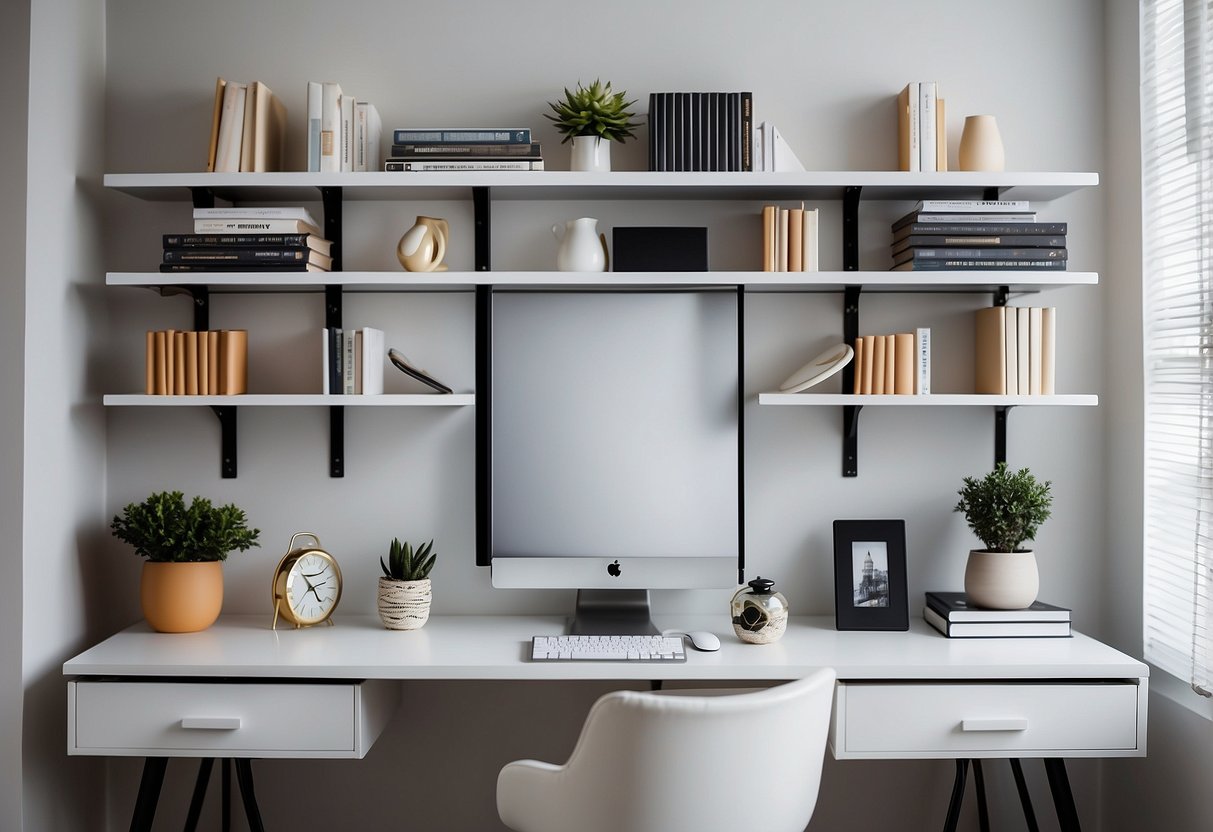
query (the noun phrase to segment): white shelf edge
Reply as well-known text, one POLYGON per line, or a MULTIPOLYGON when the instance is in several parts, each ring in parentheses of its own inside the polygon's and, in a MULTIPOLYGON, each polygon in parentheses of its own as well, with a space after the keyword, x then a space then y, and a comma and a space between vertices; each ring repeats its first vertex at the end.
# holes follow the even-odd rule
POLYGON ((876 406, 1098 406, 1098 396, 1093 394, 1019 395, 940 394, 916 395, 863 395, 804 393, 778 393, 771 392, 758 394, 759 405, 796 406, 830 406, 851 405, 876 406))
POLYGON ((229 396, 118 394, 107 394, 103 396, 103 405, 108 406, 173 407, 222 406, 284 406, 293 407, 314 406, 393 407, 440 406, 466 406, 475 404, 475 394, 423 394, 342 395, 302 394, 245 394, 229 396))

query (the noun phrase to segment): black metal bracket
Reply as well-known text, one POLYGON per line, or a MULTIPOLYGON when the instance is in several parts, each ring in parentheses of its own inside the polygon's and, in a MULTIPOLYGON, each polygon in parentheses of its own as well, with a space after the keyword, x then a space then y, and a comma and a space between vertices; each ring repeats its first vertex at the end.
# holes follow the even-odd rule
POLYGON ((216 405, 211 408, 219 420, 221 429, 221 478, 237 478, 237 408, 233 405, 216 405))
POLYGON ((340 186, 320 187, 324 218, 324 236, 332 243, 331 262, 330 271, 343 271, 342 260, 342 212, 343 190, 340 186))
POLYGON ((205 332, 209 330, 209 287, 205 285, 191 285, 185 287, 186 292, 190 295, 193 301, 193 328, 195 332, 205 332))
MULTIPOLYGON (((862 188, 858 186, 848 186, 844 188, 843 208, 843 271, 859 271, 859 212, 862 188)), ((857 459, 858 453, 858 418, 862 405, 843 405, 842 477, 856 477, 858 473, 857 459)), ((851 346, 859 336, 859 315, 861 286, 845 286, 843 312, 843 342, 851 346)), ((855 367, 853 362, 843 368, 842 384, 844 392, 848 393, 854 389, 855 367)))
POLYGON ((192 203, 194 208, 213 208, 215 204, 215 193, 208 187, 190 187, 192 203))
POLYGON ((999 286, 993 295, 993 305, 997 307, 1004 307, 1007 305, 1009 294, 1009 286, 999 286))
MULTIPOLYGON (((320 187, 324 218, 324 235, 332 244, 332 255, 331 271, 343 271, 342 219, 343 189, 338 186, 320 187)), ((329 457, 329 474, 331 478, 344 478, 344 405, 334 405, 329 408, 330 414, 329 437, 330 450, 329 457)), ((325 327, 331 330, 342 328, 343 306, 342 287, 337 284, 325 285, 325 327)))
POLYGON ((1006 462, 1007 458, 1007 415, 1012 406, 1008 405, 994 406, 995 448, 994 456, 995 466, 1000 462, 1006 462))
POLYGON ((476 565, 491 566, 492 507, 491 502, 492 452, 492 400, 491 396, 492 358, 491 340, 492 334, 492 285, 477 285, 475 289, 475 359, 476 397, 475 418, 476 452, 475 467, 476 565))
POLYGON ((474 218, 474 271, 491 271, 490 261, 491 231, 490 188, 486 186, 472 187, 474 218))

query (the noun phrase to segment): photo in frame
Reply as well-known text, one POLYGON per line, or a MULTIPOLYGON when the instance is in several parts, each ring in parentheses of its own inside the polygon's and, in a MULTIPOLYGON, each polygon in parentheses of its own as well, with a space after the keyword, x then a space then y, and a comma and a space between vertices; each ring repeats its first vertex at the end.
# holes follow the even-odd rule
POLYGON ((905 520, 837 520, 833 523, 836 630, 904 631, 908 629, 905 520))

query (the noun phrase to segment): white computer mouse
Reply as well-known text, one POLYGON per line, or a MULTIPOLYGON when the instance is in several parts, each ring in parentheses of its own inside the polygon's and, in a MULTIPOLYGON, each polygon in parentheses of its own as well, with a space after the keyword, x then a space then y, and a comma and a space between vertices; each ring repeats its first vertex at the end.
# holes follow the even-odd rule
POLYGON ((706 631, 667 631, 662 635, 671 636, 681 636, 686 638, 690 643, 691 647, 699 651, 710 652, 719 650, 721 645, 719 638, 713 633, 706 631))

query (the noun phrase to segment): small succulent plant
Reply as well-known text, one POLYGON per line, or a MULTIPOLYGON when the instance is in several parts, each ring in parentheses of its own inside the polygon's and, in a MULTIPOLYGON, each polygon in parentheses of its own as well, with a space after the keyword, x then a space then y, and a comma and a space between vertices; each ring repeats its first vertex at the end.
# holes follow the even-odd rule
POLYGON ((414 581, 426 579, 435 565, 436 552, 432 552, 433 540, 418 546, 416 552, 410 543, 402 543, 394 537, 389 548, 389 554, 386 562, 381 556, 380 561, 384 576, 390 579, 402 581, 414 581))
POLYGON ((577 136, 595 136, 603 139, 620 142, 627 138, 634 138, 633 129, 640 124, 630 120, 635 114, 627 109, 634 104, 636 100, 626 101, 626 92, 613 93, 610 82, 604 84, 597 79, 587 88, 578 83, 576 91, 571 91, 566 86, 564 99, 557 102, 548 102, 555 115, 544 113, 545 117, 554 122, 558 131, 565 135, 562 144, 577 136))

